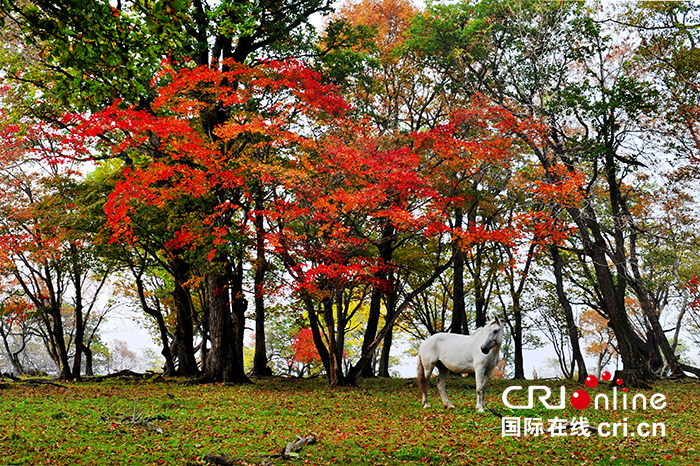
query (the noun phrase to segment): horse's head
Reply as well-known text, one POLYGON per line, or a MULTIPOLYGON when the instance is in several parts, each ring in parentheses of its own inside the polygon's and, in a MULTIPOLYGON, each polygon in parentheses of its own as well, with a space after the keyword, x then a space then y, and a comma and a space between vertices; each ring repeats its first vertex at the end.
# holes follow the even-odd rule
POLYGON ((486 338, 484 342, 481 346, 481 350, 483 354, 489 354, 493 347, 498 346, 499 350, 502 343, 503 333, 501 324, 497 317, 492 320, 492 321, 485 326, 486 338))

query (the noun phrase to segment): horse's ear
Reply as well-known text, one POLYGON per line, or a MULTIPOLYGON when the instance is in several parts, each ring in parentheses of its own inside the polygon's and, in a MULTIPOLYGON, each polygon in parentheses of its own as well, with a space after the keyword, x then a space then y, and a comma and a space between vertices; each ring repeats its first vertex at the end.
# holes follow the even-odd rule
POLYGON ((499 319, 497 318, 499 317, 494 317, 493 322, 491 323, 495 323, 499 325, 500 326, 501 324, 499 319))

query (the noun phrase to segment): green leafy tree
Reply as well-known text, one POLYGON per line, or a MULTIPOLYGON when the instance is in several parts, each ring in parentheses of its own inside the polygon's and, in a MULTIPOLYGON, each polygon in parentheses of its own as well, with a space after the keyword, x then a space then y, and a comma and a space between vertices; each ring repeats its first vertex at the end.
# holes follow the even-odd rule
MULTIPOLYGON (((490 1, 433 6, 415 22, 413 45, 434 57, 435 65, 450 71, 455 86, 461 86, 464 93, 482 92, 495 103, 503 106, 522 118, 540 121, 547 129, 540 139, 522 138, 543 170, 544 181, 554 185, 574 177, 585 176, 585 184, 581 185, 582 203, 553 203, 550 208, 554 216, 575 224, 575 247, 586 259, 587 274, 592 277, 599 310, 604 313, 616 335, 629 383, 655 378, 637 345, 625 305, 625 299, 630 291, 638 297, 665 357, 674 373, 679 373, 679 368, 644 287, 636 251, 640 231, 633 213, 628 182, 633 174, 645 167, 642 154, 629 149, 635 133, 641 131, 644 115, 655 111, 658 93, 648 79, 631 66, 635 51, 633 42, 616 41, 613 31, 594 19, 591 11, 582 3, 545 3, 518 1, 490 1)), ((585 375, 585 367, 578 343, 577 329, 562 286, 558 285, 560 301, 565 310, 579 376, 585 375)), ((560 283, 560 246, 550 249, 555 272, 560 283)))

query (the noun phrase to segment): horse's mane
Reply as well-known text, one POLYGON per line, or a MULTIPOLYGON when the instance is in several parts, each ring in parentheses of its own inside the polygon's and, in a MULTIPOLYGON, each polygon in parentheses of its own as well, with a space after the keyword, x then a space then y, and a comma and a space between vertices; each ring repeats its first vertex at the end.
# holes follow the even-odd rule
POLYGON ((488 321, 487 324, 474 330, 475 331, 471 334, 473 335, 477 335, 483 333, 486 329, 490 327, 493 322, 494 321, 488 321))

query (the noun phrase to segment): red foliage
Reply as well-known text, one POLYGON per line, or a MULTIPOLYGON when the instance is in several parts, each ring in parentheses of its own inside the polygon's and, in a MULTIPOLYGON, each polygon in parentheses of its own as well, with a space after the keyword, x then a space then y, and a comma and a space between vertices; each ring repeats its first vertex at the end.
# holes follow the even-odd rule
POLYGON ((689 308, 696 312, 700 310, 700 277, 694 275, 683 287, 690 296, 690 301, 688 304, 689 308))
POLYGON ((0 308, 0 317, 10 324, 18 324, 31 316, 37 309, 25 299, 17 296, 13 296, 6 300, 3 304, 2 308, 0 308))
POLYGON ((202 200, 203 207, 180 221, 168 217, 171 238, 164 243, 166 250, 175 251, 208 245, 214 250, 224 244, 228 235, 248 235, 248 218, 235 212, 246 211, 250 195, 246 188, 256 181, 270 183, 280 176, 280 169, 265 155, 311 144, 309 134, 305 134, 299 119, 323 121, 343 114, 348 107, 332 86, 321 84, 319 75, 297 61, 269 62, 253 67, 227 62, 225 71, 204 67, 175 72, 167 67, 153 82, 166 82, 153 106, 155 114, 135 108, 124 108, 119 101, 101 113, 90 116, 73 132, 72 139, 86 144, 107 138, 113 141, 108 148, 116 157, 127 153, 136 160, 124 170, 123 177, 110 197, 106 207, 113 241, 134 241, 134 220, 148 207, 166 212, 187 199, 202 200), (215 111, 227 112, 226 121, 207 134, 205 121, 215 111))
MULTIPOLYGON (((511 243, 520 233, 514 225, 470 226, 450 231, 448 217, 454 206, 467 198, 461 184, 490 166, 508 168, 515 152, 515 137, 537 140, 543 129, 534 121, 523 121, 476 95, 470 107, 455 113, 449 122, 431 130, 392 138, 374 134, 369 125, 346 117, 348 106, 333 86, 322 84, 320 76, 298 61, 267 62, 253 67, 228 62, 222 71, 206 67, 174 71, 166 66, 155 82, 164 84, 153 106, 155 114, 117 104, 85 120, 71 136, 72 141, 92 142, 97 137, 111 136, 111 149, 116 156, 127 152, 133 159, 105 206, 115 241, 134 241, 134 220, 149 207, 165 213, 184 201, 200 201, 197 212, 167 216, 168 237, 162 245, 170 252, 207 247, 213 252, 232 241, 239 242, 250 236, 252 185, 263 186, 273 195, 263 215, 277 228, 266 237, 268 247, 283 257, 301 288, 320 294, 362 282, 389 288, 391 283, 378 283, 379 272, 398 265, 382 261, 377 250, 389 224, 394 241, 424 240, 450 234, 465 248, 485 242, 511 243), (226 112, 226 122, 212 129, 204 123, 215 112, 226 112)), ((554 183, 532 184, 532 190, 543 202, 554 197, 576 203, 575 190, 582 181, 563 172, 553 174, 554 183)), ((531 229, 539 241, 560 241, 565 228, 538 212, 522 216, 522 227, 531 229)))
POLYGON ((298 362, 305 365, 314 362, 320 362, 321 359, 314 343, 312 332, 311 328, 304 328, 295 335, 292 340, 292 349, 294 353, 293 360, 294 362, 298 362))

